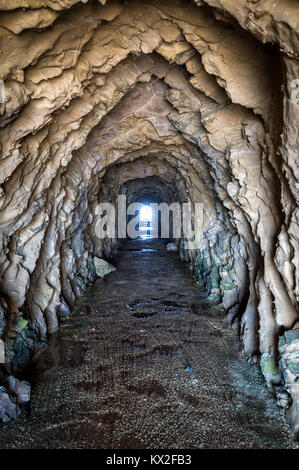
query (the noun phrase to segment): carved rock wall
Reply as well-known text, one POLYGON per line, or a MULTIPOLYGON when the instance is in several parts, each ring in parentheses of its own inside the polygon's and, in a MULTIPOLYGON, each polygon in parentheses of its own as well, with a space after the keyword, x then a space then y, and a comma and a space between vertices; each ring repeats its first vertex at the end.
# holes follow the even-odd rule
POLYGON ((298 291, 298 166, 297 161, 298 83, 298 11, 291 0, 273 3, 268 0, 258 2, 222 0, 188 1, 130 1, 10 0, 0 2, 0 76, 5 86, 5 100, 0 106, 0 336, 5 341, 8 372, 19 369, 59 326, 59 318, 69 314, 76 298, 96 276, 95 258, 107 258, 116 245, 96 238, 97 202, 115 201, 119 190, 133 201, 143 194, 144 188, 163 200, 200 202, 204 204, 203 242, 198 250, 186 250, 182 241, 180 252, 205 288, 210 299, 222 304, 229 321, 238 331, 246 354, 255 362, 259 362, 267 382, 280 396, 285 386, 293 401, 287 411, 287 418, 298 434, 298 374, 289 374, 283 350, 278 348, 279 336, 299 329, 297 305, 298 291))

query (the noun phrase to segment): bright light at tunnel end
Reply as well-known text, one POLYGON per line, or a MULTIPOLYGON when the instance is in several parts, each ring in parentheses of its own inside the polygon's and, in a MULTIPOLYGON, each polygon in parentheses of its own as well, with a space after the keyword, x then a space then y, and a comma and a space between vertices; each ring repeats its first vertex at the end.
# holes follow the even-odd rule
POLYGON ((144 205, 141 207, 140 214, 140 221, 151 221, 153 220, 152 215, 152 207, 151 209, 150 205, 144 205))
MULTIPOLYGON (((123 239, 129 237, 133 239, 137 238, 145 232, 139 228, 147 221, 157 221, 160 212, 160 226, 161 230, 159 238, 170 238, 170 226, 172 225, 172 238, 179 239, 183 239, 185 249, 197 249, 201 246, 204 223, 204 212, 202 203, 192 203, 189 201, 184 203, 174 202, 170 204, 163 202, 159 204, 157 203, 144 204, 137 202, 127 205, 127 199, 125 195, 118 195, 117 208, 111 203, 106 202, 98 204, 95 211, 96 216, 95 225, 95 233, 98 238, 103 239, 107 238, 116 239, 123 239), (172 216, 172 224, 170 222, 170 213, 172 216), (132 217, 128 222, 128 216, 132 217)), ((153 224, 151 228, 151 238, 158 238, 158 224, 153 224)))

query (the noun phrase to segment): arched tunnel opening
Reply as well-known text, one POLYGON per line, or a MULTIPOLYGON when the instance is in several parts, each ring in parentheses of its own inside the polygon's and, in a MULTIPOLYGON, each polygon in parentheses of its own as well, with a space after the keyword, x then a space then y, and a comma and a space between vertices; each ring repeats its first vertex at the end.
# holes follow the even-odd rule
MULTIPOLYGON (((139 231, 142 232, 138 235, 141 239, 154 238, 154 235, 155 236, 153 232, 155 228, 154 224, 156 224, 156 222, 153 218, 153 211, 151 207, 150 202, 146 200, 143 204, 141 201, 142 206, 140 210, 140 214, 139 231)), ((158 235, 156 236, 159 236, 159 232, 158 230, 158 235)))
POLYGON ((298 7, 295 1, 265 2, 213 0, 87 0, 83 2, 75 0, 0 0, 0 424, 0 447, 145 449, 250 448, 297 448, 299 433, 298 196, 297 180, 298 124, 298 7))

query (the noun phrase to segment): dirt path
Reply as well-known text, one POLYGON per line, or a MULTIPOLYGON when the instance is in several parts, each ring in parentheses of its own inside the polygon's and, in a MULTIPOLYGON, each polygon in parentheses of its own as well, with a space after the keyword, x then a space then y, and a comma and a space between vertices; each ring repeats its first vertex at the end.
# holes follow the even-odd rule
POLYGON ((284 423, 274 400, 264 384, 259 369, 249 364, 241 353, 235 333, 227 327, 219 309, 203 302, 203 295, 188 271, 175 254, 167 253, 162 242, 157 241, 141 242, 127 242, 118 258, 116 271, 102 280, 98 280, 79 301, 72 317, 63 321, 60 333, 52 337, 49 347, 32 370, 33 387, 32 410, 30 417, 24 415, 17 421, 0 427, 0 448, 96 448, 123 449, 162 448, 166 449, 215 448, 282 448, 295 447, 289 429, 284 423))

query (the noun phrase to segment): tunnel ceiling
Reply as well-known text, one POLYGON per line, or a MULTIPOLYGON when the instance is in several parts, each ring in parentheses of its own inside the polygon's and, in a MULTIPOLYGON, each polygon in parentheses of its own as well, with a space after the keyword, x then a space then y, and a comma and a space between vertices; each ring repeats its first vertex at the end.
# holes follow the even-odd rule
POLYGON ((145 200, 147 198, 157 202, 165 202, 169 204, 173 202, 183 203, 188 201, 188 192, 184 178, 178 171, 176 167, 169 163, 162 154, 157 157, 153 155, 149 157, 141 157, 133 160, 109 167, 107 171, 102 179, 98 195, 98 201, 104 201, 116 203, 118 194, 124 194, 127 198, 127 205, 137 201, 141 198, 145 200))
POLYGON ((0 78, 4 81, 5 101, 0 107, 0 192, 1 266, 0 337, 5 339, 8 362, 18 369, 14 341, 24 326, 34 333, 37 342, 46 340, 47 334, 58 330, 59 318, 69 314, 75 300, 95 278, 94 258, 106 256, 112 247, 97 239, 95 233, 97 202, 115 200, 120 190, 133 201, 148 193, 165 200, 200 202, 205 205, 202 246, 196 251, 181 250, 182 257, 188 261, 198 279, 203 280, 209 299, 222 304, 232 325, 238 330, 245 352, 255 362, 259 360, 268 384, 280 384, 284 379, 294 400, 299 394, 285 364, 283 378, 277 368, 277 359, 284 361, 283 351, 278 352, 278 336, 299 326, 295 300, 298 293, 298 233, 296 148, 298 107, 296 92, 298 72, 298 11, 295 2, 285 0, 275 3, 265 0, 259 2, 219 0, 169 1, 142 1, 0 0, 0 78))

